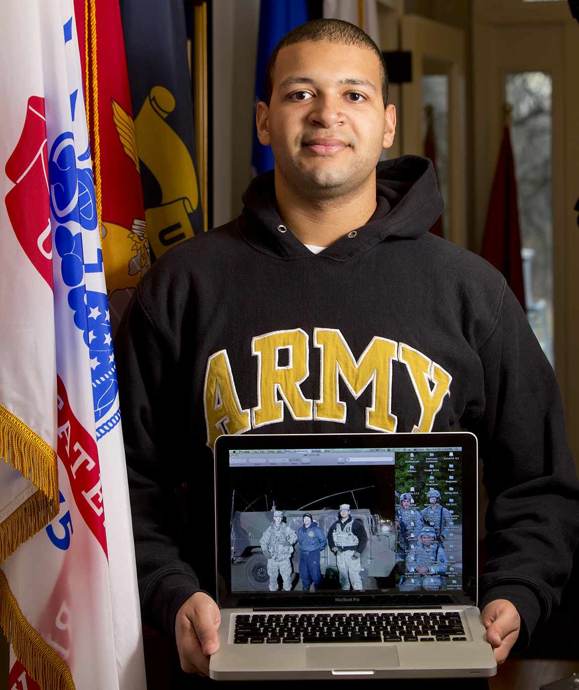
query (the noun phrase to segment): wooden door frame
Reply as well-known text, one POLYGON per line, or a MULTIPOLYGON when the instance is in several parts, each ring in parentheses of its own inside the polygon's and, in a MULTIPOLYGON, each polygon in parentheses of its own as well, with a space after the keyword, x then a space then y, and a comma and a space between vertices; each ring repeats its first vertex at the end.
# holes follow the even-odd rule
POLYGON ((423 155, 423 142, 422 119, 424 106, 422 92, 423 65, 425 60, 431 60, 446 66, 449 80, 448 142, 449 170, 448 190, 449 196, 449 225, 447 238, 462 246, 467 246, 467 194, 466 139, 466 107, 465 88, 466 66, 466 38, 462 30, 417 15, 402 15, 401 20, 401 48, 412 52, 412 83, 402 85, 402 153, 423 155))

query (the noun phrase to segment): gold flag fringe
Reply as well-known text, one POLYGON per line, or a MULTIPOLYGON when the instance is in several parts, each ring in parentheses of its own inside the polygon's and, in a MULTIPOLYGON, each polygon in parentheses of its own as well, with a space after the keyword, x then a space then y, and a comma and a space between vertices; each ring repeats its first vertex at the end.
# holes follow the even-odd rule
POLYGON ((45 690, 76 690, 71 672, 63 659, 56 652, 28 622, 22 612, 10 588, 4 573, 0 569, 0 626, 14 650, 16 656, 26 669, 30 676, 45 690))
POLYGON ((59 512, 59 501, 56 453, 51 446, 8 410, 0 404, 0 458, 10 465, 39 489, 6 519, 0 523, 0 562, 14 552, 19 545, 32 536, 43 527, 59 512))
POLYGON ((52 504, 42 492, 38 490, 4 520, 0 524, 0 562, 11 554, 24 542, 45 526, 55 514, 52 504))

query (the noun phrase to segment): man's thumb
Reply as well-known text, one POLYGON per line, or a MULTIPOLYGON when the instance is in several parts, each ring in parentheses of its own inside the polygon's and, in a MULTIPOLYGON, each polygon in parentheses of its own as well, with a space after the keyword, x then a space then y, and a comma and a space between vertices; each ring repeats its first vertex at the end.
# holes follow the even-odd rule
POLYGON ((219 626, 219 615, 213 610, 213 606, 207 606, 197 613, 194 623, 195 632, 199 640, 202 650, 205 655, 210 655, 217 651, 219 644, 218 628, 219 626))
POLYGON ((487 627, 486 634, 487 641, 494 647, 499 646, 501 643, 504 637, 498 624, 496 623, 492 623, 487 627))
POLYGON ((195 634, 196 634, 204 654, 207 656, 216 652, 219 646, 218 624, 213 620, 207 618, 206 619, 195 623, 195 634))
POLYGON ((482 622, 486 630, 486 636, 489 643, 494 646, 498 646, 502 642, 502 637, 498 620, 500 620, 500 611, 494 602, 484 608, 482 618, 482 622))
POLYGON ((482 621, 486 629, 487 637, 488 641, 494 646, 500 644, 509 634, 517 629, 515 621, 511 620, 510 616, 498 606, 491 606, 484 613, 482 621))

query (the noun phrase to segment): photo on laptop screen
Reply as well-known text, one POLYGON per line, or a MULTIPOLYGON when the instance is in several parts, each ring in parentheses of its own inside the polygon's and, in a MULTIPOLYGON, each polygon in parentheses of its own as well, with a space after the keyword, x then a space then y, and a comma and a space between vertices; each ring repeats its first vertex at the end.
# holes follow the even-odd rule
POLYGON ((231 591, 237 593, 270 592, 302 594, 338 591, 383 592, 445 591, 462 589, 462 534, 461 447, 359 448, 258 448, 229 449, 231 591))

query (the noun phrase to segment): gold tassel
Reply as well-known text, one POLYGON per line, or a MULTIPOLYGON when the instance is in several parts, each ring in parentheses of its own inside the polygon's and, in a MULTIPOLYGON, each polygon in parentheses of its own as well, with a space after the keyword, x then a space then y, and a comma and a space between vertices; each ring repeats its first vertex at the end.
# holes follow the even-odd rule
POLYGON ((9 556, 24 541, 32 536, 58 514, 59 506, 58 482, 56 452, 45 441, 2 405, 0 405, 0 458, 10 465, 38 488, 37 492, 0 524, 0 562, 9 556))
POLYGON ((14 650, 16 657, 23 664, 27 671, 43 690, 76 690, 71 672, 65 662, 31 625, 26 619, 9 587, 5 574, 0 569, 0 626, 14 650))
POLYGON ((54 511, 52 504, 41 491, 37 491, 5 519, 0 524, 0 562, 9 556, 24 542, 44 527, 57 514, 58 510, 54 511))

